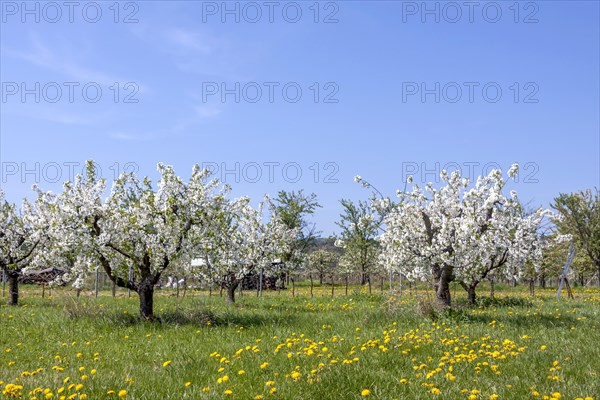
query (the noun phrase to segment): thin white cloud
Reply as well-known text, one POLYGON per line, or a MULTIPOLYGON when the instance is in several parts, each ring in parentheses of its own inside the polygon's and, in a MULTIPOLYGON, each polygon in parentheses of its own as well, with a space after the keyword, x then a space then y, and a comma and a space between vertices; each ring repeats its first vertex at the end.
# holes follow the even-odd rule
POLYGON ((153 139, 150 135, 146 135, 130 133, 122 132, 112 132, 107 135, 116 140, 125 141, 145 141, 153 139))
POLYGON ((215 40, 197 30, 189 30, 178 28, 170 29, 165 32, 165 36, 170 43, 176 46, 181 50, 188 52, 191 51, 207 54, 214 52, 216 44, 215 40))
MULTIPOLYGON (((45 69, 63 74, 68 80, 80 82, 94 82, 104 86, 110 86, 117 82, 123 83, 133 81, 132 79, 126 79, 108 74, 102 71, 86 67, 76 59, 75 52, 72 47, 58 50, 57 46, 52 47, 43 42, 36 34, 30 34, 31 48, 24 50, 18 50, 7 47, 3 48, 3 55, 24 61, 45 69)), ((137 82, 140 92, 144 91, 144 86, 137 82)))
POLYGON ((110 132, 108 135, 113 139, 121 141, 145 141, 163 137, 171 136, 177 134, 184 134, 186 133, 197 125, 210 119, 218 117, 222 111, 220 108, 213 106, 202 105, 193 107, 193 113, 188 117, 180 118, 176 120, 169 126, 164 129, 157 130, 143 134, 132 132, 125 132, 121 131, 117 132, 110 132))
POLYGON ((17 106, 5 107, 2 112, 7 116, 11 115, 44 121, 46 122, 57 123, 67 125, 77 125, 92 126, 108 119, 108 113, 92 113, 74 112, 66 110, 62 107, 56 106, 45 106, 41 105, 29 106, 17 106))
POLYGON ((206 106, 202 105, 204 106, 199 106, 195 107, 195 109, 197 116, 201 119, 213 118, 221 114, 222 110, 216 107, 212 106, 206 106))

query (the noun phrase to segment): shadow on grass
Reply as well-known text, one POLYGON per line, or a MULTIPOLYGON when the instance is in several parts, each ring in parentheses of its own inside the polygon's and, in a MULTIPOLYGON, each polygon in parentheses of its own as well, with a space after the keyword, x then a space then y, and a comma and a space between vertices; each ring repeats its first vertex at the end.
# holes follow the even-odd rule
POLYGON ((149 324, 153 324, 158 327, 181 326, 207 327, 212 326, 244 326, 242 327, 273 325, 293 322, 295 318, 290 312, 281 313, 277 312, 264 313, 248 310, 240 306, 230 306, 217 310, 201 302, 189 304, 185 307, 177 307, 173 309, 162 311, 156 314, 152 321, 144 320, 135 312, 128 310, 118 310, 114 308, 106 308, 94 301, 80 300, 73 300, 65 302, 64 311, 68 317, 75 320, 90 319, 102 322, 111 326, 133 326, 149 324))
POLYGON ((488 297, 480 297, 477 302, 478 306, 487 308, 490 307, 496 307, 500 308, 505 307, 522 307, 529 308, 533 306, 532 300, 520 297, 496 297, 492 298, 488 297))
POLYGON ((469 315, 469 322, 484 323, 488 324, 494 320, 504 324, 506 326, 532 329, 547 328, 560 328, 569 329, 574 325, 578 324, 578 322, 574 317, 566 315, 562 315, 558 318, 552 315, 541 314, 535 315, 514 314, 512 315, 501 316, 483 315, 469 315))
POLYGON ((543 311, 531 312, 535 305, 531 299, 515 297, 502 297, 496 298, 480 297, 475 306, 469 304, 466 299, 460 299, 453 301, 452 308, 442 309, 438 308, 431 298, 418 298, 415 308, 415 315, 436 322, 443 322, 453 324, 462 324, 469 323, 489 325, 493 321, 512 328, 538 329, 543 328, 560 328, 569 329, 578 323, 575 316, 566 314, 557 315, 553 313, 547 313, 543 311))

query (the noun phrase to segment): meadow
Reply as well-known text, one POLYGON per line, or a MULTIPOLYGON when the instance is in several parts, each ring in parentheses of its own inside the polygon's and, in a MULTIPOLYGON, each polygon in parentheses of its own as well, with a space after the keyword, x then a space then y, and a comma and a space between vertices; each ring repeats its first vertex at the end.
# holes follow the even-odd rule
POLYGON ((438 311, 430 307, 428 290, 423 289, 391 295, 387 291, 368 294, 365 288, 351 287, 347 296, 340 287, 333 298, 329 287, 316 288, 313 298, 302 284, 292 298, 291 291, 265 292, 261 298, 248 291, 231 306, 217 294, 188 290, 185 296, 176 297, 173 290, 159 290, 154 301, 159 322, 142 322, 138 316, 138 299, 121 293, 115 298, 106 290, 97 298, 85 292, 78 299, 70 289, 57 289, 42 299, 39 287, 23 287, 20 307, 0 306, 0 389, 5 398, 42 399, 352 399, 600 399, 600 289, 575 288, 575 300, 557 299, 555 289, 537 290, 535 298, 530 296, 527 288, 497 285, 495 299, 487 298, 483 287, 478 307, 468 307, 462 289, 457 290, 453 311, 438 311))

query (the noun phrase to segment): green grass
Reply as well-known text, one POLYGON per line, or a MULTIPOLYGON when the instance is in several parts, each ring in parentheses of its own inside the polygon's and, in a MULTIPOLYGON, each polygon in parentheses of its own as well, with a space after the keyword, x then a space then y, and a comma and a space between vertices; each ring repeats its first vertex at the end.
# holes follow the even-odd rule
POLYGON ((227 305, 224 298, 188 291, 185 298, 175 298, 171 292, 158 292, 154 308, 161 322, 142 322, 137 319, 138 298, 110 297, 108 290, 97 299, 86 295, 75 299, 71 290, 53 291, 53 297, 42 299, 38 288, 24 289, 21 307, 0 306, 0 390, 12 383, 22 385, 22 398, 45 399, 45 394, 32 392, 48 389, 55 399, 86 393, 88 399, 117 399, 119 390, 127 390, 126 399, 252 399, 261 394, 266 399, 358 399, 365 388, 374 399, 469 399, 489 399, 492 394, 501 399, 539 399, 559 392, 562 399, 600 397, 600 290, 576 289, 576 301, 554 299, 555 290, 539 291, 532 299, 524 287, 512 288, 497 286, 496 300, 482 298, 479 307, 468 308, 461 289, 457 290, 453 312, 427 311, 427 291, 419 290, 418 298, 405 292, 401 298, 374 290, 372 296, 355 287, 344 297, 344 287, 336 288, 336 297, 329 297, 330 288, 315 288, 315 298, 310 298, 307 287, 300 287, 294 299, 289 290, 258 298, 249 291, 232 306, 227 305))

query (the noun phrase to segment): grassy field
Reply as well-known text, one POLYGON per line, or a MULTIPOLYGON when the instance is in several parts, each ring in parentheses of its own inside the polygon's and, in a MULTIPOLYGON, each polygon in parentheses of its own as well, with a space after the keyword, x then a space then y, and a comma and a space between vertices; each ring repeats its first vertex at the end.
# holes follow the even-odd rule
POLYGON ((47 399, 346 399, 370 398, 377 399, 600 399, 600 292, 596 289, 575 289, 576 300, 555 300, 555 290, 540 291, 532 298, 520 287, 515 289, 499 286, 494 300, 482 298, 478 308, 467 308, 459 288, 453 313, 441 313, 428 310, 426 291, 400 297, 353 288, 347 297, 340 288, 332 299, 327 288, 317 289, 312 299, 306 287, 298 289, 294 299, 288 291, 257 297, 248 291, 234 306, 227 306, 224 298, 189 291, 184 299, 165 291, 159 292, 154 304, 162 322, 140 322, 137 318, 137 298, 111 297, 107 291, 98 298, 83 296, 75 299, 71 290, 54 291, 52 298, 41 298, 39 288, 24 290, 21 307, 0 306, 0 388, 6 398, 47 399))

